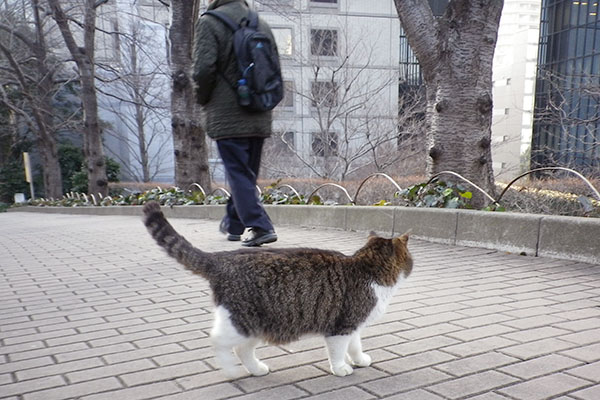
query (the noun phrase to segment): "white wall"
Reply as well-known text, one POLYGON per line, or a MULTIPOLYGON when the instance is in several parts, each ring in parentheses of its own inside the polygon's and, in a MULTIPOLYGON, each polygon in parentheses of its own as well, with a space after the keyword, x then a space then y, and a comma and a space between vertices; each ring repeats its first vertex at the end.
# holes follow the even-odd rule
POLYGON ((539 35, 540 0, 506 0, 500 23, 496 50, 494 58, 493 75, 494 86, 493 91, 494 104, 492 130, 492 155, 495 173, 500 180, 510 180, 524 170, 529 169, 529 151, 531 144, 533 121, 533 108, 539 35))

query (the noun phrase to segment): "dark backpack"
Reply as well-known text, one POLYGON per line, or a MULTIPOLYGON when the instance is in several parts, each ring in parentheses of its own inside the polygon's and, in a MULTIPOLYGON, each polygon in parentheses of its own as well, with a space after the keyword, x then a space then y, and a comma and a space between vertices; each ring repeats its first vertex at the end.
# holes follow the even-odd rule
POLYGON ((236 83, 229 82, 232 87, 237 90, 239 104, 248 110, 257 111, 266 111, 271 110, 283 99, 283 84, 278 55, 273 50, 272 42, 268 36, 258 30, 258 14, 249 9, 249 15, 238 24, 222 12, 208 11, 204 13, 215 17, 221 21, 233 31, 233 38, 234 50, 238 66, 238 79, 236 83))

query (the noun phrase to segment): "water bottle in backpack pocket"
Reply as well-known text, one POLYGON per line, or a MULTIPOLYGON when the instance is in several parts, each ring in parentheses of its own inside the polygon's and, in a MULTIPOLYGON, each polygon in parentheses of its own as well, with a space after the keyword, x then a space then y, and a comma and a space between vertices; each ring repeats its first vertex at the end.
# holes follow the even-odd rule
POLYGON ((215 17, 227 25, 233 31, 233 38, 234 50, 238 66, 238 77, 235 84, 230 83, 237 93, 239 105, 251 111, 265 111, 272 110, 283 99, 283 83, 278 55, 269 36, 258 30, 258 14, 249 9, 249 16, 243 19, 240 24, 235 23, 230 17, 221 12, 212 10, 204 13, 215 17))

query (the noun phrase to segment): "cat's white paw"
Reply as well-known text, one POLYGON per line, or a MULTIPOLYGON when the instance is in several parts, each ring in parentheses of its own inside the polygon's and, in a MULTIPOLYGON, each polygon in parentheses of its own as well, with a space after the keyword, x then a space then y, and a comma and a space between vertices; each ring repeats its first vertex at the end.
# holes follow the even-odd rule
POLYGON ((345 363, 340 365, 331 366, 331 370, 334 375, 341 377, 349 375, 353 373, 353 368, 349 365, 345 363))
POLYGON ((221 368, 225 376, 230 380, 235 380, 243 376, 244 374, 243 370, 240 368, 234 366, 232 367, 221 368))
POLYGON ((367 354, 365 353, 361 353, 356 357, 352 359, 352 363, 354 366, 361 367, 368 367, 370 366, 372 361, 371 357, 367 354))
POLYGON ((268 366, 262 362, 258 362, 249 372, 254 376, 263 376, 269 374, 270 370, 268 366))

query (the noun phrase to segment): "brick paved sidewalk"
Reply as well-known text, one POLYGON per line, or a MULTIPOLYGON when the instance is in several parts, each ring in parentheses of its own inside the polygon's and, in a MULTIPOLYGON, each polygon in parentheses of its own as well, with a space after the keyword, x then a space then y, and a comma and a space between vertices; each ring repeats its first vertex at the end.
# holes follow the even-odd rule
MULTIPOLYGON (((384 318, 364 332, 364 346, 375 362, 371 368, 357 369, 351 377, 340 378, 329 375, 322 339, 307 339, 285 346, 260 348, 259 354, 274 372, 264 378, 246 377, 229 381, 215 365, 209 338, 212 304, 207 283, 183 270, 153 243, 138 218, 24 213, 0 213, 0 398, 32 400, 73 399, 166 399, 170 400, 257 399, 452 399, 600 399, 600 265, 518 256, 487 250, 445 246, 412 240, 410 246, 416 262, 411 281, 396 295, 384 318)), ((277 227, 281 239, 274 246, 317 246, 351 253, 364 243, 364 233, 277 227)), ((173 225, 195 245, 207 250, 232 249, 239 247, 216 234, 217 221, 172 219, 173 225)))

